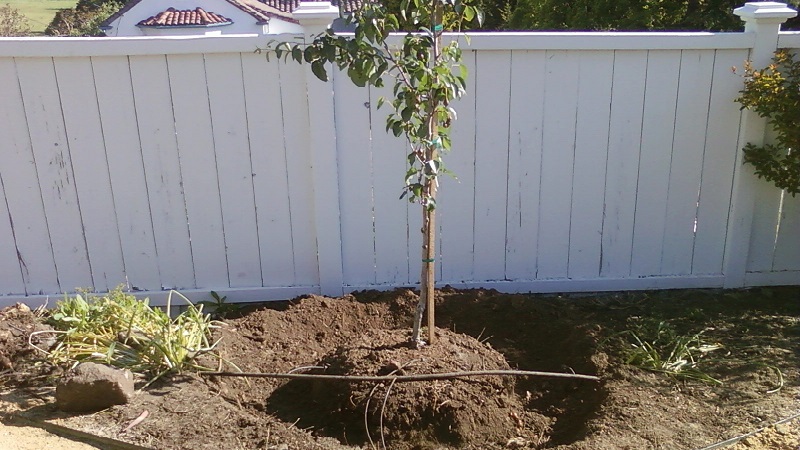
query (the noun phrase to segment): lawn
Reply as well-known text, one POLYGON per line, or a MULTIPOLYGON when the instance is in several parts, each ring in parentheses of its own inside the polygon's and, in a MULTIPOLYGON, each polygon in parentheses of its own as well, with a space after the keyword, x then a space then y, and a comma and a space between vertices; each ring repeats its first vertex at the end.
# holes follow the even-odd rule
POLYGON ((31 31, 36 34, 42 34, 53 18, 58 10, 63 9, 72 8, 77 4, 77 0, 0 0, 0 4, 9 4, 22 12, 29 20, 31 31))

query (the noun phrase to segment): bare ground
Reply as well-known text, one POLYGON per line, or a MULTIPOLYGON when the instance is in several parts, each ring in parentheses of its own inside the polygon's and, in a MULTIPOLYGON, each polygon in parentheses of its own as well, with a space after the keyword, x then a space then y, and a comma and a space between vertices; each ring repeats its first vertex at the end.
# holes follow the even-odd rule
MULTIPOLYGON (((462 291, 444 288, 437 297, 437 343, 415 351, 406 344, 416 297, 412 291, 364 292, 338 299, 311 297, 250 307, 237 319, 226 320, 218 331, 221 355, 245 372, 286 372, 296 369, 321 373, 380 375, 509 368, 599 375, 602 381, 492 377, 409 383, 360 383, 217 377, 187 374, 157 383, 136 396, 130 404, 87 415, 68 415, 55 411, 52 400, 52 380, 60 371, 35 361, 38 355, 27 346, 27 335, 42 324, 24 307, 0 311, 0 406, 9 425, 15 415, 43 420, 146 447, 162 449, 351 449, 355 448, 434 449, 550 448, 557 449, 699 449, 767 427, 764 431, 723 448, 797 450, 800 446, 799 419, 770 427, 773 423, 800 413, 800 288, 755 289, 744 291, 700 290, 569 296, 511 295, 481 290, 462 291), (654 330, 666 330, 678 336, 702 334, 704 340, 725 347, 706 356, 705 373, 723 382, 719 385, 675 378, 626 365, 633 331, 643 339, 654 330), (126 432, 127 425, 146 410, 149 417, 126 432)), ((0 429, 0 448, 26 448, 11 433, 27 429, 8 425, 0 429)), ((67 449, 36 435, 40 448, 67 449)))

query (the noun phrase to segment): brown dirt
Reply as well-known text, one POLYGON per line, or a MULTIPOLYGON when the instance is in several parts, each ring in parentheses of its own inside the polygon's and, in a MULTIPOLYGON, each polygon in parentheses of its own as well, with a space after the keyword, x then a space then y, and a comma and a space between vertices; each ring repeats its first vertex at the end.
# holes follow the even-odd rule
POLYGON ((365 292, 338 299, 311 297, 253 307, 240 318, 226 321, 219 331, 221 356, 247 372, 285 372, 305 366, 326 367, 315 372, 347 374, 425 373, 475 369, 504 368, 597 374, 602 382, 537 378, 481 378, 393 384, 290 381, 262 378, 201 377, 190 373, 157 383, 136 396, 132 403, 89 415, 68 415, 54 411, 48 378, 58 373, 40 361, 27 345, 27 333, 40 325, 30 312, 11 310, 0 311, 0 363, 9 362, 0 373, 0 403, 4 411, 55 422, 95 434, 158 449, 337 449, 381 447, 382 438, 390 449, 489 449, 510 448, 597 449, 699 449, 767 426, 765 431, 726 448, 757 450, 797 450, 800 444, 798 419, 768 428, 772 423, 800 412, 800 288, 757 289, 746 291, 683 291, 564 296, 508 295, 485 290, 463 291, 444 288, 437 297, 437 344, 413 351, 406 344, 416 297, 411 291, 365 292), (663 322, 678 336, 702 332, 705 339, 725 346, 707 357, 706 373, 724 382, 720 386, 676 379, 623 364, 631 344, 629 330, 644 336, 663 322), (124 432, 126 426, 145 410, 150 414, 144 422, 124 432))

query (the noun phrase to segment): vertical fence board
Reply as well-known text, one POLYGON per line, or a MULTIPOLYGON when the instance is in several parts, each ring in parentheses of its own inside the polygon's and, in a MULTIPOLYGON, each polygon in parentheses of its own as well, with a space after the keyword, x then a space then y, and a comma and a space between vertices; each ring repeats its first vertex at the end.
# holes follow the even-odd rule
POLYGON ((477 65, 479 72, 475 74, 476 85, 475 89, 476 107, 475 130, 476 135, 475 164, 475 218, 474 269, 476 278, 488 280, 496 280, 505 278, 506 218, 507 214, 509 119, 510 83, 510 64, 511 52, 489 51, 477 53, 477 65))
POLYGON ((89 57, 79 58, 54 58, 61 100, 79 204, 93 276, 93 288, 99 291, 107 291, 125 282, 125 276, 119 232, 112 193, 110 177, 91 63, 89 57))
POLYGON ((7 199, 3 181, 3 175, 0 171, 0 275, 0 294, 9 293, 25 293, 25 287, 21 269, 22 271, 21 263, 18 257, 16 245, 16 240, 14 236, 11 217, 7 208, 7 199))
POLYGON ((542 135, 546 56, 545 51, 513 51, 511 63, 511 86, 509 128, 508 197, 506 250, 507 254, 506 271, 506 279, 534 279, 536 274, 538 251, 539 205, 540 176, 542 151, 542 135))
POLYGON ((42 196, 61 290, 69 291, 82 287, 92 287, 93 283, 75 185, 75 180, 59 94, 52 58, 27 58, 17 60, 17 68, 37 171, 42 188, 42 196))
POLYGON ((544 107, 543 146, 541 174, 537 278, 549 278, 566 277, 568 273, 570 214, 573 193, 572 189, 578 93, 579 53, 572 51, 547 51, 544 107))
MULTIPOLYGON (((476 118, 476 75, 481 69, 476 64, 476 52, 465 50, 463 54, 463 63, 467 68, 470 75, 467 80, 466 95, 451 105, 459 114, 458 120, 452 125, 452 152, 444 156, 444 164, 458 179, 443 175, 440 180, 440 193, 437 199, 437 219, 440 229, 440 239, 439 252, 441 258, 439 279, 445 282, 453 282, 473 279, 474 269, 474 206, 475 184, 475 130, 473 125, 476 118)), ((410 257, 412 261, 419 256, 412 253, 410 257)))
POLYGON ((245 105, 253 174, 253 184, 262 282, 264 286, 277 286, 295 283, 295 261, 292 237, 292 220, 288 182, 280 81, 277 61, 270 62, 261 54, 241 54, 242 61, 245 105))
POLYGON ((795 270, 800 270, 800 239, 797 238, 800 236, 800 197, 792 197, 790 194, 784 193, 780 213, 780 221, 776 240, 775 251, 772 270, 776 271, 795 270))
POLYGON ((581 55, 580 61, 576 127, 575 155, 570 225, 568 272, 569 278, 596 278, 600 272, 601 245, 603 214, 603 201, 605 181, 605 168, 608 152, 608 141, 614 57, 613 52, 594 52, 581 55))
POLYGON ((336 129, 337 139, 339 178, 339 185, 342 245, 342 269, 346 285, 371 284, 376 282, 375 267, 375 238, 373 196, 373 164, 381 164, 381 160, 373 162, 370 139, 369 104, 368 89, 356 87, 345 73, 338 73, 334 80, 336 129))
POLYGON ((149 201, 162 288, 176 288, 183 289, 196 287, 187 220, 181 168, 179 162, 174 116, 166 60, 164 56, 136 56, 129 58, 136 117, 141 145, 143 166, 149 201))
POLYGON ((92 62, 99 112, 102 126, 114 205, 120 236, 121 248, 125 269, 126 281, 136 290, 159 290, 161 285, 156 248, 142 157, 141 143, 137 127, 137 120, 128 59, 122 56, 92 58, 92 62))
POLYGON ((216 154, 214 146, 203 55, 169 55, 168 62, 176 131, 186 204, 193 259, 198 289, 229 285, 228 268, 221 208, 216 154))
POLYGON ((410 274, 409 258, 418 255, 420 247, 419 240, 419 225, 414 229, 409 226, 409 214, 417 215, 419 210, 417 205, 410 205, 406 199, 398 199, 402 192, 403 178, 408 165, 406 156, 410 150, 404 137, 396 137, 390 132, 385 131, 386 118, 392 108, 389 103, 392 93, 392 87, 388 81, 386 86, 382 88, 371 87, 369 98, 372 159, 373 194, 375 230, 375 250, 376 280, 378 284, 405 284, 418 281, 419 268, 410 274), (387 104, 379 110, 376 108, 379 97, 387 98, 387 104))
POLYGON ((774 259, 775 246, 777 237, 776 233, 779 223, 779 211, 781 203, 781 191, 765 180, 758 179, 755 183, 757 201, 754 208, 752 228, 746 268, 748 272, 768 272, 772 270, 774 259))
POLYGON ((609 138, 609 150, 606 174, 606 180, 601 267, 601 277, 627 277, 631 271, 631 263, 638 173, 641 140, 645 86, 645 77, 647 66, 647 53, 640 51, 616 51, 614 77, 612 91, 612 101, 609 138))
POLYGON ((675 275, 683 275, 691 273, 692 254, 694 243, 697 207, 699 197, 701 172, 707 127, 714 52, 707 51, 683 50, 682 55, 672 160, 671 165, 669 193, 667 204, 667 224, 662 255, 662 274, 675 275))
POLYGON ((262 285, 254 193, 250 140, 246 113, 241 59, 239 54, 211 54, 205 56, 207 82, 217 166, 229 279, 231 287, 254 287, 262 285))
MULTIPOLYGON (((21 268, 25 288, 15 293, 56 293, 60 291, 53 253, 42 198, 41 189, 36 167, 15 64, 13 60, 0 58, 0 128, 0 175, 3 179, 3 186, 5 190, 4 207, 8 207, 8 217, 16 239, 16 246, 13 258, 21 268)), ((3 286, 3 291, 10 289, 3 286)), ((8 238, 13 239, 9 233, 8 238)))
POLYGON ((731 200, 731 189, 737 153, 739 124, 741 115, 738 104, 733 101, 741 88, 742 78, 729 69, 733 66, 741 65, 747 54, 739 50, 717 50, 714 60, 712 85, 705 145, 705 153, 702 164, 701 183, 697 215, 697 229, 694 246, 692 269, 692 274, 721 274, 726 236, 727 223, 731 200))
MULTIPOLYGON (((310 129, 307 90, 305 80, 304 67, 293 62, 279 64, 284 129, 283 133, 285 139, 292 224, 292 236, 295 264, 295 282, 301 285, 319 284, 319 270, 317 256, 317 236, 315 232, 313 202, 314 197, 312 188, 310 129)), ((340 226, 337 222, 329 226, 340 226)))
POLYGON ((639 177, 632 251, 631 276, 650 276, 660 274, 664 232, 668 218, 666 214, 674 125, 681 51, 677 50, 648 52, 648 60, 639 167, 639 177))

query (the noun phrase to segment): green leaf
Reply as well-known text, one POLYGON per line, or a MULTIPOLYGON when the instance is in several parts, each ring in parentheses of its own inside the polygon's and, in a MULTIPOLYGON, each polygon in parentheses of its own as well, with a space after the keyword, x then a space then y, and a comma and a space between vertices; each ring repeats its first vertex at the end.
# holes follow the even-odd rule
POLYGON ((320 60, 316 60, 311 63, 311 68, 314 75, 323 82, 327 82, 328 80, 327 72, 322 61, 320 60))

